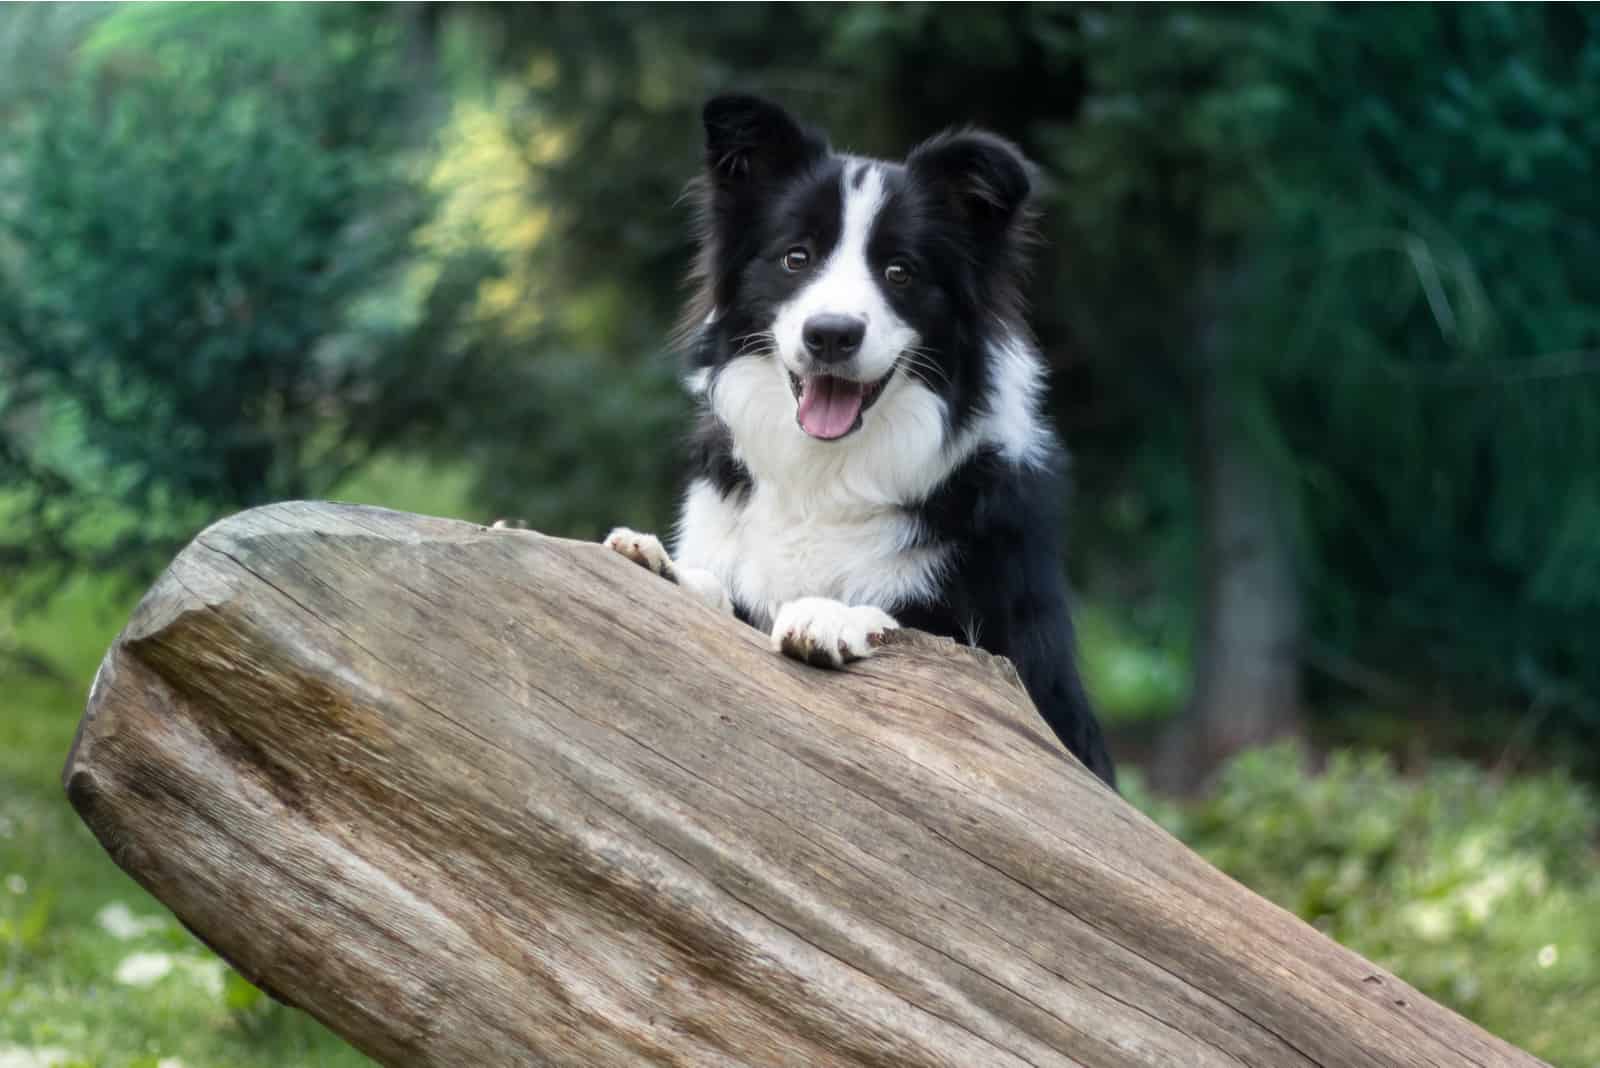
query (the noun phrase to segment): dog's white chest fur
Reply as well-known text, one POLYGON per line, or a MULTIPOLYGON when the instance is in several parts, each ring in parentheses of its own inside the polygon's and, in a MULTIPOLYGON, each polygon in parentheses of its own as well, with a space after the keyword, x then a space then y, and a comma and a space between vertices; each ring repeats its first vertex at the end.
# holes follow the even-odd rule
POLYGON ((781 365, 759 354, 730 360, 709 390, 711 408, 737 444, 736 456, 750 471, 754 484, 747 495, 722 496, 709 481, 691 483, 680 516, 675 554, 680 565, 708 571, 763 630, 771 625, 783 603, 803 597, 819 597, 895 612, 936 595, 950 549, 919 544, 916 520, 905 506, 923 499, 982 443, 1021 464, 1031 463, 1048 442, 1035 415, 1042 370, 1033 349, 1019 338, 1007 337, 991 346, 993 383, 989 397, 965 433, 947 441, 944 402, 909 373, 895 375, 860 430, 839 444, 813 442, 793 423, 795 403, 781 365))
POLYGON ((707 482, 691 485, 679 530, 677 556, 682 565, 710 570, 763 629, 769 627, 784 603, 804 597, 825 597, 851 605, 871 605, 890 612, 927 595, 933 589, 942 560, 940 549, 912 547, 914 520, 896 508, 830 510, 795 507, 774 487, 757 484, 746 499, 724 498, 707 482))

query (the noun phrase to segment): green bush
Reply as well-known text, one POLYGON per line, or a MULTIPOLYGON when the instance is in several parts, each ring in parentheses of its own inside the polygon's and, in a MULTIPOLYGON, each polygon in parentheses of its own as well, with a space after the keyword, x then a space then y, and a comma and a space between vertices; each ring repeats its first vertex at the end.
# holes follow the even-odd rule
POLYGON ((418 239, 435 206, 417 171, 426 159, 426 97, 416 91, 402 30, 337 4, 252 10, 176 5, 120 10, 96 25, 62 84, 4 119, 8 143, 0 158, 0 585, 24 576, 54 583, 77 571, 149 572, 198 527, 230 510, 271 500, 324 494, 380 448, 410 443, 446 422, 442 406, 482 380, 465 322, 490 261, 472 253, 424 264, 418 239))
POLYGON ((1245 754, 1226 768, 1211 796, 1188 807, 1154 800, 1133 782, 1129 794, 1155 818, 1228 874, 1488 1029, 1554 1064, 1588 1068, 1600 1062, 1600 910, 1600 861, 1596 854, 1600 801, 1590 789, 1559 773, 1503 781, 1480 769, 1455 763, 1439 765, 1419 779, 1401 778, 1381 754, 1334 754, 1322 775, 1310 776, 1294 748, 1278 747, 1245 754))

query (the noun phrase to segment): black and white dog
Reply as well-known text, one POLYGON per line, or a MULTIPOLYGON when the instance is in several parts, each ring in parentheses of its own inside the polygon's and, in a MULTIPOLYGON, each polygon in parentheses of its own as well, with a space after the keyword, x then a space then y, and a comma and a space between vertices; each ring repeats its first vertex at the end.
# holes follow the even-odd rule
POLYGON ((723 95, 705 106, 706 172, 698 184, 701 208, 699 295, 683 331, 689 388, 701 403, 693 469, 670 558, 657 538, 619 527, 605 543, 709 603, 771 633, 775 650, 828 667, 871 655, 887 631, 902 625, 960 639, 1013 660, 1036 706, 1067 747, 1109 784, 1114 770, 1075 668, 1074 640, 1058 549, 1061 453, 1040 412, 1043 364, 1024 320, 1020 290, 1031 176, 1022 158, 1008 142, 984 132, 946 133, 916 148, 902 164, 839 154, 770 101, 723 95))

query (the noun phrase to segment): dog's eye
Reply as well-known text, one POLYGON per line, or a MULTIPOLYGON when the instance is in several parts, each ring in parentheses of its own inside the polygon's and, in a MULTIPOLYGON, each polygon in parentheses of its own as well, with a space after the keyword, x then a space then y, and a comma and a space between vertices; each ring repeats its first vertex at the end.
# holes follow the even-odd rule
POLYGON ((897 260, 888 264, 884 271, 885 280, 890 284, 896 287, 903 287, 909 284, 912 278, 912 271, 906 263, 897 260))
POLYGON ((794 272, 802 271, 809 267, 811 259, 809 251, 802 246, 795 246, 786 251, 782 259, 782 265, 787 271, 794 272))

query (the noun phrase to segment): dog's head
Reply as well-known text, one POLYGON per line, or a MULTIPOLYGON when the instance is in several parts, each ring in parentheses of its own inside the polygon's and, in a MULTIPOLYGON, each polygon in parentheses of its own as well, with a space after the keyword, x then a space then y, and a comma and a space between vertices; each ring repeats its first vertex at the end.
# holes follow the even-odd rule
POLYGON ((980 130, 945 133, 919 146, 901 163, 834 153, 824 138, 769 101, 741 95, 716 97, 705 106, 706 169, 701 182, 700 302, 688 326, 691 382, 706 392, 742 447, 755 435, 787 436, 846 450, 887 435, 903 448, 911 437, 929 447, 941 444, 981 406, 1002 372, 991 350, 998 339, 1025 335, 1018 306, 1030 169, 1012 144, 980 130))

